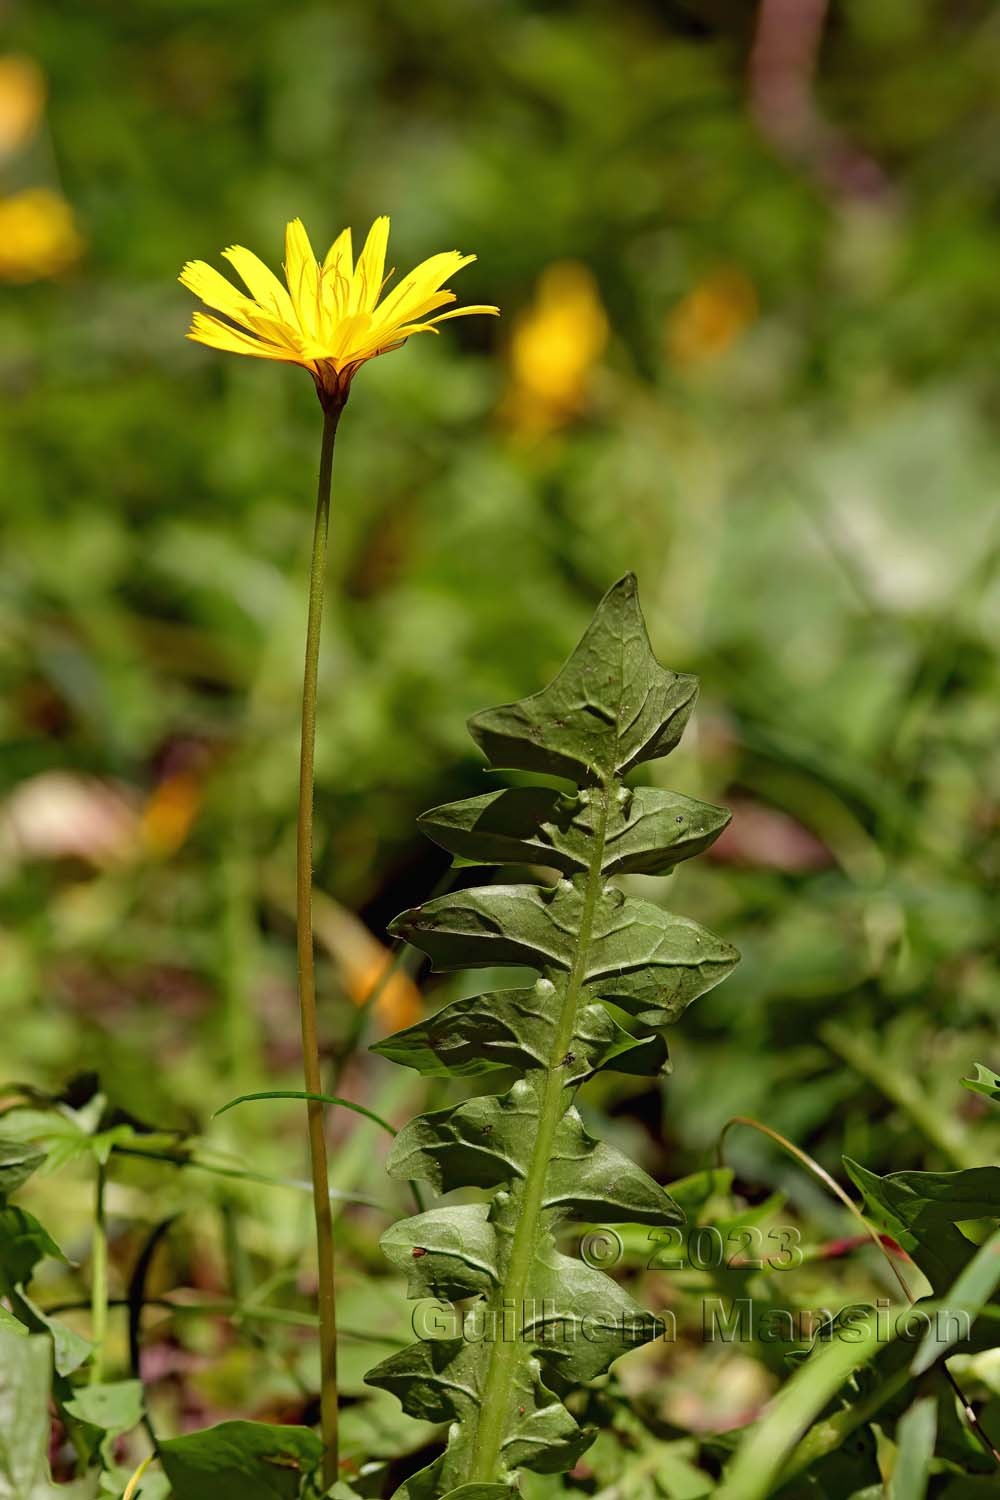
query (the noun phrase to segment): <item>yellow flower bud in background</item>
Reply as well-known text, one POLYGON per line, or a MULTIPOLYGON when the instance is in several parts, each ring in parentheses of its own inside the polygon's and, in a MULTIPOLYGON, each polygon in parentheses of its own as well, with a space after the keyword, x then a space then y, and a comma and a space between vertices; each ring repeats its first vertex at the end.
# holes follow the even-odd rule
POLYGON ((0 55, 0 158, 10 156, 21 150, 35 134, 41 121, 46 97, 45 80, 41 70, 32 59, 17 55, 0 55))
POLYGON ((607 345, 609 325, 594 276, 586 266, 576 261, 560 261, 548 266, 539 279, 535 299, 516 321, 511 344, 511 386, 504 411, 512 426, 524 435, 540 435, 567 424, 585 408, 592 371, 607 345))
POLYGON ((48 188, 39 187, 27 189, 0 200, 0 280, 25 283, 56 276, 70 267, 80 258, 84 245, 72 208, 60 194, 48 188))

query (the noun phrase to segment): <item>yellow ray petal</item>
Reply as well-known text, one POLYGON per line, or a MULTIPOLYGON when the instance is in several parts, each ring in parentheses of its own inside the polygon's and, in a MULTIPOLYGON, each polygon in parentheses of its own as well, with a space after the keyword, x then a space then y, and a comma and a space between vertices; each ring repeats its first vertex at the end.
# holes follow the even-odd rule
POLYGON ((349 278, 353 275, 353 261, 352 232, 350 227, 343 230, 333 242, 324 260, 324 270, 329 270, 335 267, 339 268, 343 274, 349 278))
POLYGON ((353 357, 357 348, 367 346, 372 337, 372 319, 370 313, 359 311, 342 319, 334 331, 334 335, 330 348, 331 354, 339 361, 347 361, 353 357))
POLYGON ((241 246, 232 246, 222 251, 223 255, 235 269, 247 287, 251 295, 262 308, 272 312, 285 321, 293 321, 294 311, 287 291, 278 278, 258 256, 241 246))
POLYGON ((254 305, 252 310, 243 314, 242 323, 247 330, 262 341, 290 351, 296 355, 302 354, 303 338, 296 322, 290 323, 264 314, 254 305))
POLYGON ((221 273, 203 261, 193 261, 185 265, 178 279, 187 289, 191 291, 207 305, 242 322, 248 306, 252 306, 248 298, 223 277, 221 273))
MULTIPOLYGON (((416 333, 422 332, 439 333, 436 324, 451 318, 472 314, 482 314, 499 315, 499 308, 487 305, 472 305, 453 309, 426 320, 416 320, 401 324, 377 325, 354 352, 353 357, 370 358, 377 354, 398 346, 416 333)), ((438 296, 452 299, 452 294, 442 294, 438 296)))
POLYGON ((285 272, 289 292, 300 328, 308 337, 317 338, 319 326, 319 269, 307 234, 300 218, 289 222, 286 232, 285 272))
POLYGON ((414 323, 424 319, 425 314, 455 301, 455 294, 449 291, 440 291, 425 299, 421 303, 406 307, 405 314, 398 313, 394 316, 381 317, 382 309, 375 309, 373 328, 380 333, 390 332, 402 323, 414 323))
POLYGON ((423 285, 427 284, 431 290, 435 289, 459 270, 476 261, 477 257, 473 254, 464 255, 456 250, 449 252, 441 252, 418 264, 410 273, 407 279, 423 285))
POLYGON ((381 354, 402 347, 408 338, 419 332, 426 332, 437 334, 438 330, 427 324, 407 325, 399 329, 394 329, 391 336, 374 339, 370 338, 352 350, 350 359, 342 359, 337 361, 339 367, 350 365, 358 365, 381 354))
POLYGON ((499 307, 487 305, 463 305, 436 316, 428 322, 436 324, 449 319, 475 314, 483 314, 499 316, 499 307))
POLYGON ((419 322, 395 327, 392 331, 392 337, 394 341, 403 342, 415 333, 426 332, 437 334, 437 330, 430 322, 419 322))
POLYGON ((477 259, 474 255, 464 256, 456 251, 439 254, 429 258, 409 273, 403 282, 390 293, 376 311, 380 317, 410 317, 410 309, 421 304, 440 287, 442 283, 458 270, 477 259))
POLYGON ((187 337, 192 340, 225 351, 285 362, 299 363, 311 368, 310 362, 292 352, 262 342, 206 314, 196 312, 193 316, 192 325, 187 337))
POLYGON ((388 216, 381 216, 373 222, 360 256, 354 277, 351 311, 372 311, 381 292, 385 263, 390 221, 388 216))

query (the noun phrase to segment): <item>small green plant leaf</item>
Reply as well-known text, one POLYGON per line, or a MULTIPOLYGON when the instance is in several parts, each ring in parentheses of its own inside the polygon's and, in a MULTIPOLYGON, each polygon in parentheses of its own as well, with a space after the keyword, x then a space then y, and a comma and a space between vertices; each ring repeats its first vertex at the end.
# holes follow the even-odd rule
POLYGON ((29 1337, 28 1328, 0 1303, 0 1334, 10 1334, 20 1337, 29 1337))
POLYGON ((945 1173, 903 1171, 881 1177, 844 1156, 845 1170, 864 1196, 869 1211, 879 1223, 909 1253, 939 1295, 951 1286, 975 1253, 975 1246, 956 1228, 960 1222, 984 1218, 995 1219, 1000 1213, 1000 1167, 986 1166, 945 1173))
POLYGON ((83 1451, 92 1459, 98 1453, 107 1469, 114 1468, 113 1444, 116 1437, 135 1428, 143 1418, 143 1387, 137 1379, 79 1386, 71 1398, 63 1403, 62 1410, 70 1425, 78 1451, 83 1451))
POLYGON ((58 1320, 50 1318, 33 1304, 26 1291, 37 1265, 48 1257, 66 1262, 67 1257, 35 1216, 16 1206, 9 1204, 0 1208, 0 1295, 11 1299, 13 1320, 31 1332, 51 1335, 56 1372, 61 1375, 69 1375, 90 1357, 92 1344, 58 1320))
POLYGON ((489 1204, 478 1203, 443 1207, 399 1221, 384 1234, 380 1242, 383 1251, 392 1264, 407 1277, 409 1297, 428 1297, 457 1301, 470 1296, 489 1295, 500 1281, 494 1230, 489 1222, 489 1204))
POLYGON ((32 1301, 22 1287, 14 1293, 11 1299, 14 1310, 27 1329, 33 1333, 47 1335, 51 1341, 53 1365, 57 1374, 65 1377, 71 1375, 89 1359, 93 1351, 92 1343, 60 1320, 47 1314, 32 1301))
POLYGON ((595 1435, 575 1422, 560 1397, 604 1372, 620 1354, 657 1336, 663 1326, 605 1274, 557 1251, 554 1232, 561 1221, 674 1226, 684 1215, 669 1193, 623 1154, 588 1134, 574 1103, 579 1085, 604 1067, 654 1076, 668 1066, 664 1031, 696 997, 724 978, 739 957, 730 945, 693 922, 626 895, 608 881, 619 873, 660 874, 709 845, 729 820, 726 811, 673 793, 623 785, 623 773, 674 748, 695 703, 696 679, 665 671, 653 659, 631 574, 607 593, 580 645, 550 687, 528 699, 474 716, 469 729, 494 766, 567 778, 575 791, 520 786, 437 808, 420 820, 425 831, 463 863, 541 865, 560 872, 556 885, 497 884, 447 893, 397 917, 390 930, 427 952, 437 969, 522 965, 538 971, 534 986, 458 1000, 373 1049, 428 1076, 485 1077, 502 1068, 522 1075, 505 1094, 481 1094, 413 1120, 398 1133, 387 1162, 392 1177, 426 1179, 441 1193, 473 1187, 492 1194, 488 1202, 439 1207, 396 1224, 383 1238, 384 1253, 407 1278, 410 1297, 438 1299, 433 1336, 394 1353, 368 1374, 369 1383, 397 1394, 406 1412, 425 1421, 450 1424, 445 1453, 403 1486, 408 1500, 499 1500, 523 1467, 548 1475, 573 1467, 595 1435))
POLYGON ((175 1494, 185 1500, 294 1500, 300 1493, 303 1477, 314 1469, 322 1456, 322 1444, 317 1435, 307 1428, 231 1420, 211 1428, 159 1443, 161 1462, 175 1494))
POLYGON ((973 1077, 961 1079, 964 1086, 969 1090, 980 1094, 996 1103, 1000 1104, 1000 1076, 980 1062, 973 1065, 975 1070, 973 1077))
POLYGON ((147 1148, 176 1143, 173 1134, 139 1131, 130 1123, 116 1123, 105 1129, 98 1128, 106 1106, 104 1096, 97 1094, 80 1110, 63 1103, 54 1104, 49 1108, 31 1108, 17 1104, 3 1115, 3 1135, 13 1141, 35 1144, 44 1154, 44 1172, 51 1173, 82 1157, 91 1157, 102 1165, 107 1163, 113 1149, 140 1141, 147 1148))
POLYGON ((46 1337, 18 1337, 0 1327, 0 1500, 90 1500, 97 1493, 98 1477, 95 1473, 71 1485, 56 1485, 52 1481, 48 1458, 50 1439, 49 1405, 52 1355, 50 1340, 46 1337))

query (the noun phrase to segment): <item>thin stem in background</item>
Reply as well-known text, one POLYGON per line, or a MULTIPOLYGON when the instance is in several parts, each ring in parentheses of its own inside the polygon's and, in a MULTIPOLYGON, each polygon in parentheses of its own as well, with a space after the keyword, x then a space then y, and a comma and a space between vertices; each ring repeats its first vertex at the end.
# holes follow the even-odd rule
MULTIPOLYGON (((179 1315, 229 1318, 235 1325, 244 1321, 253 1320, 296 1328, 313 1329, 318 1328, 318 1317, 305 1311, 254 1302, 253 1296, 245 1303, 223 1298, 193 1298, 187 1301, 176 1300, 171 1294, 145 1298, 143 1305, 179 1315)), ((339 1331, 342 1337, 366 1344, 379 1343, 399 1348, 408 1347, 409 1340, 377 1329, 343 1326, 339 1331)), ((81 1310, 89 1305, 84 1301, 72 1299, 53 1304, 45 1309, 45 1316, 52 1317, 81 1310)), ((129 1307, 128 1298, 114 1298, 109 1301, 108 1307, 116 1310, 129 1307)))
MULTIPOLYGON (((121 1146, 114 1146, 112 1155, 136 1158, 151 1162, 160 1162, 178 1169, 193 1169, 227 1179, 300 1191, 311 1191, 311 1182, 279 1177, 245 1168, 207 1161, 184 1153, 183 1148, 174 1153, 121 1146)), ((330 1200, 379 1210, 386 1213, 391 1211, 388 1205, 373 1198, 329 1188, 330 1200)))
POLYGON ((908 1303, 913 1306, 915 1300, 906 1281, 879 1234, 868 1221, 854 1202, 832 1176, 809 1154, 777 1130, 751 1117, 736 1114, 726 1122, 717 1140, 716 1157, 718 1167, 724 1166, 723 1148, 726 1136, 733 1127, 740 1125, 751 1128, 771 1139, 805 1166, 848 1210, 883 1257, 896 1279, 908 1303))
POLYGON ((96 1172, 94 1221, 92 1232, 91 1272, 91 1335, 94 1348, 89 1377, 91 1384, 99 1384, 103 1379, 105 1343, 107 1334, 108 1296, 108 1252, 105 1210, 105 1195, 107 1168, 105 1163, 97 1161, 96 1172))
MULTIPOLYGON (((310 578, 302 705, 300 771, 297 825, 296 916, 299 997, 305 1090, 310 1095, 323 1093, 317 1021, 312 919, 314 766, 318 669, 325 582, 334 443, 342 406, 325 406, 310 578)), ((324 1106, 312 1097, 306 1103, 317 1246, 321 1376, 320 1397, 324 1484, 330 1486, 339 1474, 337 1356, 333 1222, 329 1195, 324 1106)))

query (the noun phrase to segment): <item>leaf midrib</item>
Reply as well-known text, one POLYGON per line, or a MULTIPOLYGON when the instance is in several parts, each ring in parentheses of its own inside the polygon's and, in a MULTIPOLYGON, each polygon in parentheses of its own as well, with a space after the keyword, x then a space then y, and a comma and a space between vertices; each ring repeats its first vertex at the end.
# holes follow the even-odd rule
MULTIPOLYGON (((600 785, 593 846, 573 964, 569 972, 548 1066, 539 1119, 539 1126, 524 1186, 524 1194, 504 1282, 499 1292, 501 1307, 523 1308, 536 1249, 546 1183, 557 1127, 565 1111, 563 1096, 565 1084, 559 1069, 574 1037, 580 998, 585 981, 594 919, 603 882, 603 857, 610 802, 615 784, 612 772, 600 785)), ((481 1400, 480 1415, 467 1482, 489 1483, 494 1480, 502 1446, 507 1409, 503 1393, 509 1388, 511 1371, 523 1347, 520 1338, 493 1342, 481 1400)))

